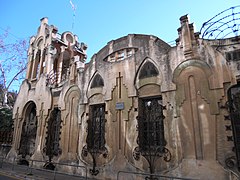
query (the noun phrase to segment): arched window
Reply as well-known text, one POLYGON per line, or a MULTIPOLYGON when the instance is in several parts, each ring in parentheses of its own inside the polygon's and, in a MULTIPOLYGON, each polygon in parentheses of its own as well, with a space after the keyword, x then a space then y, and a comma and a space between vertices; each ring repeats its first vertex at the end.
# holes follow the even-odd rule
POLYGON ((37 55, 36 53, 36 57, 34 61, 34 66, 32 79, 38 78, 40 67, 40 62, 41 54, 41 50, 38 50, 37 55))
POLYGON ((46 47, 43 52, 42 63, 41 61, 40 71, 40 75, 44 73, 44 69, 46 65, 45 65, 46 51, 46 47))
POLYGON ((70 69, 69 70, 70 66, 70 53, 68 51, 64 51, 63 56, 62 68, 61 77, 61 81, 63 81, 67 79, 68 78, 70 69))
POLYGON ((61 112, 58 108, 54 108, 50 115, 50 117, 48 121, 47 132, 46 142, 46 146, 45 151, 46 149, 46 154, 49 158, 49 161, 50 163, 53 157, 53 156, 57 156, 60 154, 61 150, 59 147, 60 134, 61 124, 61 112))
POLYGON ((90 88, 93 88, 100 87, 104 86, 104 82, 102 77, 98 74, 97 74, 94 78, 93 80, 90 88))
POLYGON ((25 118, 22 127, 21 139, 20 143, 19 152, 22 156, 22 158, 25 158, 27 155, 32 156, 34 152, 35 148, 35 142, 37 130, 37 124, 36 109, 36 105, 33 103, 32 103, 27 107, 25 118))
POLYGON ((147 78, 150 77, 157 76, 159 73, 157 69, 154 64, 150 62, 146 62, 143 66, 140 72, 139 79, 147 78))
POLYGON ((30 58, 28 63, 29 63, 28 71, 27 78, 27 79, 31 79, 32 77, 33 66, 34 58, 34 50, 32 50, 31 58, 30 58))

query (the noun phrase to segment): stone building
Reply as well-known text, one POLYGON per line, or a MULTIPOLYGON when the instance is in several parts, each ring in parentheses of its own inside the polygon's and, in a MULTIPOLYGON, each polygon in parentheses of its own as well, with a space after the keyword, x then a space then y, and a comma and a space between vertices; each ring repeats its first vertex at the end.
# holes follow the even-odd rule
MULTIPOLYGON (((18 158, 20 163, 36 160, 43 161, 34 163, 35 166, 48 168, 51 163, 65 163, 87 167, 88 177, 94 177, 98 179, 143 179, 147 176, 152 179, 153 176, 133 173, 145 173, 195 179, 230 179, 237 176, 240 165, 240 129, 238 121, 240 109, 239 103, 240 95, 240 39, 236 37, 227 39, 215 40, 202 39, 194 30, 193 24, 190 24, 187 16, 181 16, 176 46, 171 46, 154 35, 131 34, 111 41, 90 59, 90 63, 85 63, 87 46, 79 41, 76 35, 66 31, 60 35, 56 27, 48 24, 48 18, 41 19, 41 24, 36 35, 31 38, 28 53, 28 65, 26 77, 21 86, 14 108, 14 142, 12 148, 8 154, 8 159, 18 158)), ((69 172, 75 171, 80 174, 85 174, 85 169, 75 169, 69 166, 59 166, 54 167, 69 172)))

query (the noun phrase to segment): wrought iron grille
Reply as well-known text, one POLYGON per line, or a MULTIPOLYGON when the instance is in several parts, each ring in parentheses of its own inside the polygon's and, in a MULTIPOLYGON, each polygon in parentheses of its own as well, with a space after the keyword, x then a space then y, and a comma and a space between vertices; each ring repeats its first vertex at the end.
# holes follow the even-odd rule
MULTIPOLYGON (((165 147, 166 145, 166 141, 164 135, 164 123, 163 121, 165 117, 164 118, 163 111, 164 107, 162 104, 162 98, 160 97, 155 97, 153 98, 139 99, 139 116, 137 117, 138 125, 138 138, 137 142, 139 146, 134 149, 133 155, 136 160, 139 160, 141 154, 149 163, 150 172, 152 175, 155 171, 155 161, 156 161, 158 157, 163 157, 166 162, 167 160, 167 162, 171 160, 171 155, 169 150, 165 147)), ((153 178, 155 177, 151 176, 145 178, 149 179, 155 179, 153 178)))
POLYGON ((140 152, 153 151, 155 150, 155 148, 161 148, 158 150, 163 151, 163 147, 167 144, 164 138, 164 133, 163 118, 164 120, 162 102, 161 98, 154 98, 152 99, 140 99, 139 104, 139 113, 140 113, 138 117, 139 143, 140 152))
POLYGON ((60 77, 60 72, 57 72, 53 70, 51 70, 47 76, 46 83, 47 86, 50 86, 57 85, 57 83, 60 77))
POLYGON ((228 94, 229 105, 230 115, 232 127, 234 139, 235 149, 235 151, 237 159, 237 164, 239 171, 240 169, 240 83, 236 84, 238 85, 233 86, 229 89, 228 94))
POLYGON ((46 154, 49 158, 49 161, 50 163, 53 157, 54 156, 59 156, 57 155, 61 154, 61 150, 59 146, 60 135, 61 123, 61 111, 57 108, 53 108, 55 109, 51 112, 50 119, 48 120, 47 133, 46 142, 46 146, 44 150, 45 150, 46 154))
POLYGON ((97 104, 99 105, 94 105, 90 106, 90 117, 88 121, 88 132, 86 141, 87 145, 87 148, 86 145, 83 149, 83 155, 86 156, 87 156, 88 151, 90 153, 93 159, 93 169, 90 169, 90 173, 93 175, 97 175, 99 172, 100 171, 96 169, 96 159, 98 155, 102 154, 104 158, 106 158, 108 153, 106 148, 105 145, 105 121, 106 123, 105 114, 105 104, 97 104))
POLYGON ((105 105, 103 104, 99 105, 94 105, 90 107, 90 118, 88 122, 88 130, 87 143, 88 151, 91 152, 96 152, 98 153, 104 150, 105 140, 105 105))
POLYGON ((31 104, 33 105, 30 105, 28 110, 26 112, 26 116, 22 126, 21 141, 20 140, 19 154, 23 155, 22 156, 22 158, 25 158, 27 155, 32 156, 33 152, 34 154, 35 143, 37 128, 36 108, 35 104, 31 104))

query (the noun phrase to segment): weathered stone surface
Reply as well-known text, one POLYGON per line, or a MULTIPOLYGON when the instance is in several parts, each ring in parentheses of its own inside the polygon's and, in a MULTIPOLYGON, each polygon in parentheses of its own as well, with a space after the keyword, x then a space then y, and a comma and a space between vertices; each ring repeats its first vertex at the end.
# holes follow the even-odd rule
MULTIPOLYGON (((181 26, 178 30, 179 35, 176 46, 172 47, 157 37, 151 35, 131 34, 110 42, 92 57, 91 61, 85 64, 86 52, 86 46, 80 46, 77 38, 70 32, 66 32, 60 37, 56 32, 56 27, 47 25, 47 18, 43 19, 37 35, 31 41, 28 53, 28 68, 26 78, 23 82, 14 109, 14 142, 11 150, 8 155, 9 160, 20 155, 19 151, 22 129, 27 116, 26 107, 33 102, 36 106, 37 130, 34 155, 27 157, 33 160, 53 161, 85 166, 100 179, 116 179, 118 171, 141 172, 149 172, 149 164, 139 149, 139 133, 144 133, 138 126, 137 120, 140 113, 139 100, 149 98, 161 98, 161 105, 163 112, 164 139, 166 143, 162 156, 166 155, 169 161, 165 162, 163 157, 155 156, 156 160, 152 163, 154 167, 152 172, 165 175, 201 179, 230 179, 230 170, 238 173, 235 154, 232 150, 234 143, 231 139, 233 135, 227 106, 228 96, 227 92, 229 88, 237 83, 240 73, 238 66, 239 61, 227 61, 225 54, 229 52, 240 48, 240 43, 232 45, 231 39, 221 40, 204 40, 195 35, 192 24, 189 24, 187 16, 180 17, 181 26), (49 121, 51 113, 55 109, 59 109, 61 116, 61 122, 49 131, 49 121), (91 110, 98 105, 104 105, 106 112, 99 112, 105 119, 99 119, 99 115, 91 110), (91 149, 91 142, 86 141, 92 135, 94 143, 99 143, 99 149, 91 149), (230 158, 236 163, 231 167, 227 166, 226 162, 230 158), (45 154, 52 148, 54 150, 52 155, 45 154), (104 123, 104 129, 99 123, 104 123), (220 45, 216 51, 216 44, 220 45)), ((142 179, 145 177, 131 174, 125 175, 119 179, 142 179)), ((64 170, 73 171, 70 167, 65 167, 64 170)), ((154 124, 151 128, 157 128, 154 124)), ((82 174, 82 170, 76 170, 82 174)))

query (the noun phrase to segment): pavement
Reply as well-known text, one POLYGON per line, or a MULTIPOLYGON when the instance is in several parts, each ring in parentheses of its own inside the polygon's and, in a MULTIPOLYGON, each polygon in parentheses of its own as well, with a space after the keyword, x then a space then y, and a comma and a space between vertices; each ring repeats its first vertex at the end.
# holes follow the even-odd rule
POLYGON ((43 169, 39 169, 29 168, 28 166, 24 165, 19 165, 13 164, 6 162, 0 162, 0 180, 10 179, 21 180, 64 180, 68 179, 75 180, 80 180, 87 179, 86 177, 80 176, 76 174, 69 174, 57 171, 54 172, 54 171, 43 169))

